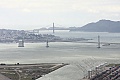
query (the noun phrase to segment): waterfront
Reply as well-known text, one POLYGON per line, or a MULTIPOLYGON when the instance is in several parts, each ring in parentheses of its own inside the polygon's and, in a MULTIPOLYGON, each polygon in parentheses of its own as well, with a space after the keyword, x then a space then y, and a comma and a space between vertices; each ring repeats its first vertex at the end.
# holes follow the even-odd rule
MULTIPOLYGON (((76 66, 76 64, 81 64, 82 62, 82 60, 95 58, 96 62, 99 60, 104 62, 105 61, 113 61, 120 58, 120 46, 119 44, 115 45, 113 44, 109 46, 103 46, 99 49, 97 48, 97 44, 93 43, 85 43, 67 42, 50 42, 49 45, 51 47, 47 48, 45 47, 46 45, 46 43, 25 43, 25 47, 21 48, 17 47, 19 45, 16 43, 12 43, 0 44, 0 62, 3 63, 13 63, 11 64, 18 63, 69 63, 72 65, 66 66, 64 67, 50 74, 49 74, 39 80, 62 80, 78 80, 78 79, 83 77, 83 73, 76 66)), ((83 32, 73 32, 63 31, 61 32, 59 31, 55 33, 55 35, 63 37, 77 37, 81 38, 94 39, 89 41, 96 41, 97 43, 97 36, 100 35, 101 37, 101 41, 106 42, 119 43, 120 39, 120 33, 101 33, 95 32, 97 33, 83 32)), ((43 32, 43 33, 47 33, 47 32, 43 32)), ((52 34, 52 32, 49 32, 50 33, 52 34)))
POLYGON ((34 64, 21 64, 18 63, 14 64, 1 64, 0 67, 0 74, 1 72, 0 76, 0 80, 34 80, 39 78, 43 76, 44 75, 49 74, 49 73, 58 69, 66 65, 67 65, 69 64, 65 64, 61 63, 63 64, 57 63, 48 63, 34 64))

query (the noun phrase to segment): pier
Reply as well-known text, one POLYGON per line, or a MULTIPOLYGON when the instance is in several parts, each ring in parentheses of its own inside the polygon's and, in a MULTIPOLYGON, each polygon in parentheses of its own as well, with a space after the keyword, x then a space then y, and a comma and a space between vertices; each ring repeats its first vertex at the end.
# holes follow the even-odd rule
POLYGON ((80 80, 120 80, 120 64, 107 64, 109 65, 102 64, 104 65, 97 66, 95 70, 88 71, 88 73, 87 77, 86 77, 80 80))

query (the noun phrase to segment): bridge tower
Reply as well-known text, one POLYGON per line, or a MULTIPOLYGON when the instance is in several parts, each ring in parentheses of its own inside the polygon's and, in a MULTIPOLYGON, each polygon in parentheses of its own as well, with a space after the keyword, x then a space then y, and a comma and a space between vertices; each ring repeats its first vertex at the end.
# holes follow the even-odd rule
POLYGON ((53 25, 53 33, 55 33, 54 30, 54 22, 53 25))
POLYGON ((49 47, 48 42, 48 38, 46 42, 46 47, 48 48, 49 47))
POLYGON ((24 40, 22 38, 20 41, 19 39, 18 47, 24 47, 24 40))
POLYGON ((98 34, 98 47, 96 48, 100 48, 100 36, 98 34))

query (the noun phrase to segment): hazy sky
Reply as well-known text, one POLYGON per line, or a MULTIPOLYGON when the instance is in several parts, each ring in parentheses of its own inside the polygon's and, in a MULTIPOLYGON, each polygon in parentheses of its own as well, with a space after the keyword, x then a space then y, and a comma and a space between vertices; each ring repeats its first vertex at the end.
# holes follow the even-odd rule
POLYGON ((91 22, 95 22, 101 19, 105 19, 114 20, 120 21, 120 0, 0 0, 0 28, 13 29, 33 29, 43 27, 49 27, 47 26, 51 24, 51 27, 53 22, 58 25, 58 24, 61 25, 65 27, 74 27, 72 26, 80 27, 86 24, 91 22))

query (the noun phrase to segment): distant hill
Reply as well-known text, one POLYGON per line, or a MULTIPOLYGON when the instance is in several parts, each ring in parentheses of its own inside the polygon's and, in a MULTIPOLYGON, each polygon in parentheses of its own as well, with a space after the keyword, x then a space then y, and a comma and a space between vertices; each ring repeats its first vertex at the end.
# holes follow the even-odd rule
POLYGON ((116 21, 106 20, 99 20, 98 22, 94 23, 90 23, 82 27, 80 27, 75 29, 69 30, 72 31, 81 31, 94 32, 120 32, 120 21, 116 21))

